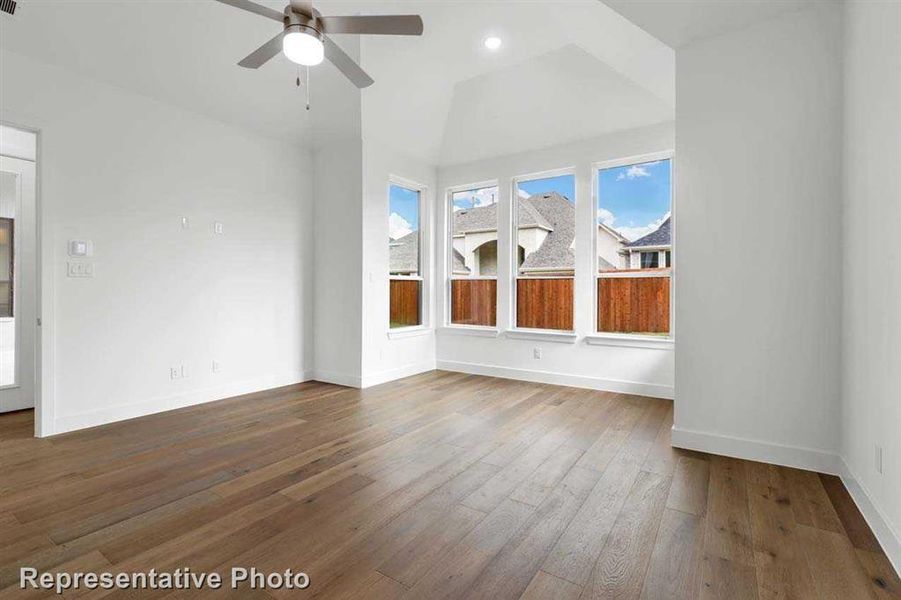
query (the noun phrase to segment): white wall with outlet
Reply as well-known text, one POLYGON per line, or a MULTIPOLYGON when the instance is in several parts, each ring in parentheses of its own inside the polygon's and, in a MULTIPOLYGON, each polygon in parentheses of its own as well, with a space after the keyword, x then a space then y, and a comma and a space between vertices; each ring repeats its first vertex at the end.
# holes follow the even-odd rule
POLYGON ((4 50, 0 118, 8 122, 40 129, 41 195, 45 252, 43 258, 46 337, 44 362, 54 377, 43 385, 50 420, 45 435, 305 380, 312 365, 312 172, 309 152, 4 50), (93 257, 69 257, 69 240, 91 240, 93 257), (92 264, 93 275, 68 277, 69 263, 92 264), (222 223, 222 234, 216 234, 215 223, 222 223))
MULTIPOLYGON (((519 339, 504 333, 512 327, 511 307, 502 300, 512 293, 511 267, 502 260, 498 267, 498 323, 499 335, 487 338, 482 331, 475 333, 452 327, 441 327, 436 344, 438 368, 668 398, 673 398, 674 360, 673 345, 654 344, 654 348, 620 345, 587 345, 585 336, 594 334, 592 322, 592 288, 594 284, 590 241, 595 227, 596 210, 592 187, 592 168, 595 163, 674 149, 674 128, 672 122, 609 134, 601 137, 544 149, 457 165, 439 167, 437 192, 434 202, 437 281, 444 282, 447 261, 445 193, 448 188, 494 180, 499 181, 499 199, 510 198, 513 177, 555 169, 574 167, 576 174, 576 213, 575 338, 562 343, 548 339, 519 339)), ((446 323, 447 303, 443 286, 436 295, 436 319, 439 325, 446 323)), ((510 219, 509 203, 500 202, 499 217, 504 222, 510 219)), ((509 242, 503 227, 499 233, 499 249, 509 242)), ((679 338, 679 320, 674 323, 675 339, 679 338)), ((674 204, 674 214, 678 216, 678 200, 674 204)), ((677 245, 674 254, 680 253, 677 245)))
POLYGON ((434 200, 437 181, 435 168, 395 150, 376 139, 366 139, 363 144, 364 185, 363 196, 363 319, 362 386, 366 387, 435 368, 434 291, 436 287, 434 277, 434 255, 429 250, 429 242, 432 238, 431 206, 434 200), (420 226, 422 231, 423 303, 423 326, 420 331, 389 334, 389 268, 388 187, 392 176, 425 187, 422 202, 423 210, 420 214, 420 226))
POLYGON ((841 448, 846 468, 887 524, 879 538, 897 569, 901 570, 901 398, 901 311, 901 252, 896 244, 883 243, 896 237, 901 219, 901 171, 897 162, 901 152, 901 10, 901 3, 852 1, 845 4, 845 43, 844 196, 843 200, 844 234, 844 288, 842 321, 843 377, 841 415, 841 448))

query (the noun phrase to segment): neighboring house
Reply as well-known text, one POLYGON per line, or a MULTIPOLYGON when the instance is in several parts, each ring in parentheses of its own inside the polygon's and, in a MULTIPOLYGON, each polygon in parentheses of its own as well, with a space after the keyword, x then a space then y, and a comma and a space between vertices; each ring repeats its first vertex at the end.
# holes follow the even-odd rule
POLYGON ((396 240, 389 238, 389 271, 391 275, 410 276, 415 275, 419 275, 419 231, 414 231, 396 240))
POLYGON ((671 236, 671 217, 668 218, 654 231, 632 242, 626 244, 621 253, 625 258, 625 263, 629 269, 659 268, 667 268, 671 266, 671 251, 672 247, 671 236))
POLYGON ((628 268, 627 258, 622 253, 623 248, 629 240, 612 228, 599 222, 597 239, 598 271, 613 271, 628 268))
MULTIPOLYGON (((573 203, 558 193, 552 192, 518 199, 518 264, 522 275, 535 276, 573 275, 574 253, 573 254, 575 214, 573 203)), ((453 241, 452 268, 454 276, 497 276, 497 203, 486 206, 456 210, 453 214, 453 241)), ((655 231, 631 243, 608 225, 598 224, 597 250, 599 271, 607 271, 670 266, 670 218, 655 231)), ((418 275, 418 232, 414 232, 396 240, 390 240, 390 271, 392 275, 418 275)))
MULTIPOLYGON (((572 274, 574 262, 573 248, 574 238, 574 208, 571 202, 556 192, 546 193, 518 199, 518 239, 519 243, 518 264, 523 274, 534 275, 572 274)), ((497 276, 497 203, 488 206, 457 210, 453 214, 453 275, 497 276)))

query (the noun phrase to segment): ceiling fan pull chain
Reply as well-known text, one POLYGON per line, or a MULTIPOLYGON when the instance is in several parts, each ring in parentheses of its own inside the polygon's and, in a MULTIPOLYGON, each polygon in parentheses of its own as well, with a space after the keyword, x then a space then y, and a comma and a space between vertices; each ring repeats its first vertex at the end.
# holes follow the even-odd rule
POLYGON ((310 109, 310 70, 308 65, 306 68, 306 110, 309 111, 310 109))
POLYGON ((298 64, 296 67, 296 87, 300 87, 301 83, 300 78, 300 67, 298 64))

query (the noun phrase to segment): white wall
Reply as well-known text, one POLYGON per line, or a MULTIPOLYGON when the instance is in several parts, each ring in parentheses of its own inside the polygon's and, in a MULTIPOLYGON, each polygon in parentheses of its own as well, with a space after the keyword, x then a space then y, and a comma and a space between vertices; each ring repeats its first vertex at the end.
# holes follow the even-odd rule
POLYGON ((362 366, 362 217, 363 161, 361 140, 351 139, 321 146, 315 153, 315 215, 314 219, 315 245, 315 306, 314 310, 315 376, 317 380, 357 387, 361 386, 362 366))
MULTIPOLYGON (((594 139, 503 157, 439 168, 435 206, 437 271, 440 282, 444 280, 447 261, 445 191, 449 187, 495 180, 499 182, 499 199, 511 198, 512 177, 559 168, 574 167, 576 174, 576 237, 575 326, 577 338, 573 343, 516 339, 503 333, 497 338, 463 334, 459 329, 442 329, 437 339, 437 361, 440 368, 672 398, 674 369, 672 346, 661 348, 586 345, 583 336, 593 334, 593 285, 591 237, 595 228, 595 208, 591 185, 593 163, 672 149, 674 141, 673 125, 669 123, 606 135, 594 139), (532 357, 535 346, 543 350, 539 361, 532 357)), ((498 328, 503 332, 512 326, 510 298, 512 289, 509 229, 502 227, 499 233, 498 252, 498 328)), ((444 324, 447 312, 444 288, 436 295, 437 307, 436 318, 444 324)), ((499 219, 501 223, 510 221, 510 202, 499 202, 499 219)), ((682 326, 676 320, 676 339, 682 326)))
POLYGON ((433 257, 429 251, 432 227, 430 208, 433 204, 436 186, 436 168, 392 149, 376 139, 366 139, 363 144, 363 277, 363 344, 362 359, 363 369, 362 386, 366 387, 435 368, 434 298, 433 257), (422 257, 424 284, 424 330, 411 334, 394 332, 389 338, 389 316, 388 187, 390 177, 398 177, 426 187, 420 221, 422 232, 422 257))
POLYGON ((897 368, 901 361, 901 250, 895 242, 901 220, 901 116, 897 107, 901 106, 901 3, 860 1, 846 4, 844 191, 844 300, 843 323, 842 452, 845 464, 886 524, 881 532, 876 519, 870 521, 897 570, 901 570, 901 437, 898 430, 901 419, 901 371, 897 368), (883 471, 880 475, 875 469, 875 445, 883 447, 883 471))
POLYGON ((43 382, 50 409, 43 414, 45 435, 303 380, 311 364, 312 203, 310 153, 226 125, 4 50, 0 120, 40 129, 39 173, 43 221, 44 366, 53 369, 53 378, 43 382), (94 241, 94 279, 66 278, 66 241, 73 238, 94 241), (171 381, 170 367, 184 364, 189 377, 171 381), (223 236, 213 235, 213 221, 224 223, 223 236), (212 360, 220 361, 221 372, 212 374, 212 360), (181 229, 181 216, 189 217, 190 229, 181 229))
POLYGON ((675 444, 722 453, 740 453, 744 456, 834 472, 839 426, 841 299, 841 234, 840 217, 842 106, 842 32, 839 5, 823 4, 760 23, 740 31, 693 43, 677 51, 676 169, 675 267, 677 271, 675 309, 679 350, 676 360, 675 444))

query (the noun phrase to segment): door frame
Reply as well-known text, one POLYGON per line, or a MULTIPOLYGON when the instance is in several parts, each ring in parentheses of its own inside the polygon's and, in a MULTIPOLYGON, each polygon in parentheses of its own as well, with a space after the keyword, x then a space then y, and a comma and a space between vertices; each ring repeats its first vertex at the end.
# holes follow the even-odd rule
POLYGON ((35 173, 35 284, 36 322, 31 324, 35 331, 34 340, 34 416, 35 437, 46 437, 54 434, 55 411, 54 400, 53 353, 54 339, 53 270, 45 265, 45 257, 53 257, 52 237, 46 228, 47 219, 43 199, 43 137, 47 126, 42 120, 31 115, 16 114, 0 109, 0 124, 36 134, 35 173))

